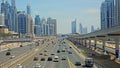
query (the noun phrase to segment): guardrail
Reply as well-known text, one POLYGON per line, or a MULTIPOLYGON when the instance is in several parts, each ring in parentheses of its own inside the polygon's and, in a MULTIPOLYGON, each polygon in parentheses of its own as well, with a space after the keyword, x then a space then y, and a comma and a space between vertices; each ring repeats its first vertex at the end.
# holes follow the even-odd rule
POLYGON ((33 39, 29 38, 17 38, 13 39, 3 39, 4 42, 29 42, 33 39))

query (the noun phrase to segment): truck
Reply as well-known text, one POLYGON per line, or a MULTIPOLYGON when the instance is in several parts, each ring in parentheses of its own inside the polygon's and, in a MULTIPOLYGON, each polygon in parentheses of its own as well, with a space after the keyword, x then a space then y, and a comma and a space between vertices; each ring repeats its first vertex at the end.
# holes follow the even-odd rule
POLYGON ((94 62, 93 58, 86 58, 85 61, 85 66, 88 67, 93 67, 94 63, 94 62))

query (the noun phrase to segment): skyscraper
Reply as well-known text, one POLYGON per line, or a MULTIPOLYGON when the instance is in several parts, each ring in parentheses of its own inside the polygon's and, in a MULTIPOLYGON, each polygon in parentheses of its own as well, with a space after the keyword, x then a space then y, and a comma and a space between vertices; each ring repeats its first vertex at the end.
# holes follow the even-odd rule
POLYGON ((120 25, 120 0, 115 0, 115 21, 114 26, 119 25, 120 25))
POLYGON ((32 17, 28 14, 27 15, 27 35, 31 36, 32 37, 34 33, 34 30, 33 21, 32 17))
POLYGON ((4 0, 2 0, 1 7, 1 13, 4 13, 5 9, 4 4, 5 4, 4 0))
POLYGON ((36 15, 35 18, 35 25, 40 25, 40 19, 39 15, 36 15))
POLYGON ((54 27, 53 34, 56 35, 57 33, 57 23, 56 19, 52 19, 52 23, 50 23, 54 25, 54 27))
POLYGON ((101 5, 101 29, 110 28, 113 26, 114 20, 115 19, 114 12, 114 0, 105 0, 101 5))
POLYGON ((18 33, 26 34, 27 32, 27 14, 26 16, 25 12, 22 12, 18 14, 18 33))
POLYGON ((72 34, 75 34, 76 32, 76 20, 72 22, 72 34))
POLYGON ((88 32, 86 27, 84 28, 83 29, 83 34, 87 34, 88 32))
POLYGON ((3 2, 5 1, 3 0, 1 4, 1 13, 5 14, 4 15, 5 26, 10 30, 11 29, 10 24, 11 26, 11 20, 10 7, 9 3, 7 1, 3 2))
POLYGON ((1 14, 0 12, 0 25, 4 25, 4 14, 1 14))
POLYGON ((12 27, 12 31, 18 32, 18 28, 17 30, 18 26, 15 26, 19 24, 18 23, 17 19, 18 21, 17 16, 17 11, 15 3, 15 0, 12 0, 11 3, 12 7, 11 5, 11 11, 12 21, 11 19, 12 23, 11 25, 12 25, 11 29, 12 27))
POLYGON ((96 31, 94 30, 94 26, 92 24, 91 28, 91 32, 92 32, 96 31))
POLYGON ((35 27, 34 31, 36 32, 34 32, 36 36, 38 36, 42 34, 42 26, 39 15, 36 15, 35 18, 35 27))
POLYGON ((79 30, 80 34, 83 34, 83 28, 81 22, 79 25, 79 30))
POLYGON ((52 19, 50 16, 48 19, 47 17, 47 24, 49 25, 48 29, 49 27, 48 34, 49 35, 56 35, 57 33, 57 20, 56 19, 52 19))
POLYGON ((31 15, 31 10, 29 2, 27 5, 27 14, 31 15))
POLYGON ((45 35, 46 35, 46 25, 47 23, 45 18, 43 18, 42 21, 42 34, 45 35))

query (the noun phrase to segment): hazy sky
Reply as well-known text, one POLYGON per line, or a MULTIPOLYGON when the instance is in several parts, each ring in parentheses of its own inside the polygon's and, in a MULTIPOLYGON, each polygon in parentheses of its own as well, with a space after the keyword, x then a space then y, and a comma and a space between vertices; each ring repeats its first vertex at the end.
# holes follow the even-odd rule
MULTIPOLYGON (((33 18, 35 18, 33 17, 37 14, 39 14, 41 19, 44 17, 44 18, 51 17, 57 19, 57 32, 60 33, 71 33, 71 21, 75 20, 76 18, 77 20, 77 33, 79 30, 79 23, 82 23, 83 27, 87 27, 89 32, 90 30, 91 25, 93 25, 96 27, 94 28, 100 27, 100 7, 101 3, 105 0, 16 0, 16 5, 19 11, 20 10, 25 10, 26 12, 26 6, 28 2, 29 2, 31 6, 31 10, 33 18)), ((9 1, 11 0, 7 0, 9 1)), ((0 0, 1 1, 3 0, 0 0)))

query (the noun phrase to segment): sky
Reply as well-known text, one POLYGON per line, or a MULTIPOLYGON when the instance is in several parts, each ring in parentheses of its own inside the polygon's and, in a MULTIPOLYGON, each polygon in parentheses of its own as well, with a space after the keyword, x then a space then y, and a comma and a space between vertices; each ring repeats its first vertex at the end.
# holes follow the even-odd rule
MULTIPOLYGON (((100 29, 100 9, 101 3, 105 0, 16 0, 16 6, 18 10, 22 11, 26 11, 26 7, 27 3, 30 3, 31 9, 31 13, 33 17, 34 20, 35 15, 40 15, 41 20, 43 18, 53 17, 51 18, 56 19, 57 19, 57 33, 71 33, 71 22, 75 20, 76 18, 77 22, 77 32, 79 32, 79 23, 80 23, 84 26, 82 27, 86 27, 88 28, 88 32, 90 32, 91 26, 92 24, 95 28, 95 29, 99 27, 100 29)), ((9 1, 11 0, 7 0, 9 1)), ((3 0, 0 0, 1 1, 3 0)))

